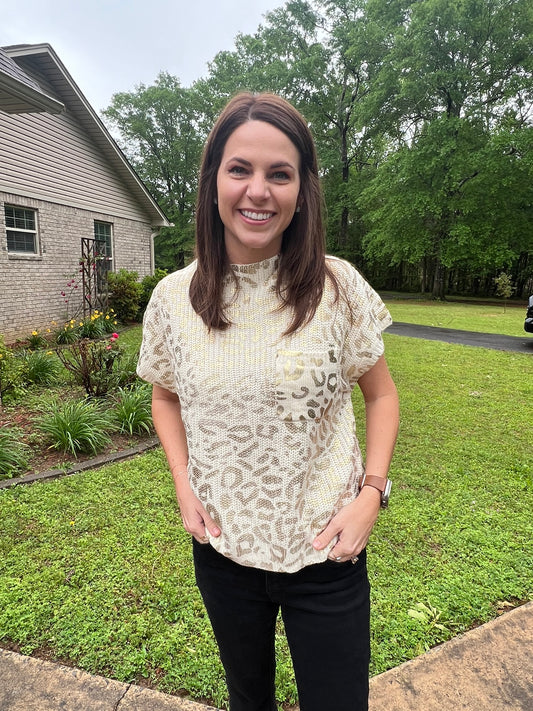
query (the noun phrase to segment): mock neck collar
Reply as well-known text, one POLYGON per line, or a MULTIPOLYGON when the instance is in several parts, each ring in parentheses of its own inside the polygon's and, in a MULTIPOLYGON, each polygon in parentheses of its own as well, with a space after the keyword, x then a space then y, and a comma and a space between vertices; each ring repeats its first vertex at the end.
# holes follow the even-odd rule
POLYGON ((277 270, 279 262, 279 255, 275 255, 275 256, 255 263, 247 264, 230 264, 231 269, 237 277, 244 277, 249 282, 253 281, 259 283, 264 283, 274 275, 277 270))

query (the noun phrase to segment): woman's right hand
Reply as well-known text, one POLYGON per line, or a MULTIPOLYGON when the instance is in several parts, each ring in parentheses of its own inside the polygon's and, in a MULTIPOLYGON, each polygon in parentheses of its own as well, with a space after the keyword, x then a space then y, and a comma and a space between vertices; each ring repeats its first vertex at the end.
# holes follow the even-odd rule
POLYGON ((186 493, 178 496, 178 501, 182 520, 185 530, 193 536, 198 543, 205 544, 209 542, 208 534, 215 538, 221 536, 221 531, 215 522, 208 513, 201 502, 191 490, 186 493))

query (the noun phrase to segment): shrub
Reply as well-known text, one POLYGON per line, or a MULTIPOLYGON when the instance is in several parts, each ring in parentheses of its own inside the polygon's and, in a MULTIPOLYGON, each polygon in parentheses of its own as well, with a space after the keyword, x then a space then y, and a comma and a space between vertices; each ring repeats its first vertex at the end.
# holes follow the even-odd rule
POLYGON ((142 287, 138 280, 138 273, 134 271, 129 271, 121 268, 118 272, 108 272, 108 285, 110 293, 110 302, 119 320, 123 322, 127 322, 135 320, 139 311, 139 305, 142 291, 142 287))
POLYGON ((57 382, 60 367, 59 363, 53 354, 42 350, 36 351, 22 351, 18 356, 21 360, 23 364, 23 377, 27 383, 33 383, 43 385, 51 385, 57 382))
POLYGON ((80 453, 97 453, 112 442, 108 432, 113 429, 113 424, 110 414, 104 410, 102 404, 88 400, 69 402, 55 402, 45 410, 43 420, 36 422, 36 428, 46 436, 50 442, 50 447, 76 456, 80 453))
POLYGON ((0 335, 0 407, 4 404, 6 393, 16 396, 24 391, 24 365, 21 359, 16 357, 12 350, 5 345, 3 336, 0 335))
POLYGON ((28 460, 29 447, 21 440, 21 431, 14 428, 3 428, 0 432, 0 477, 7 478, 26 468, 28 460))
POLYGON ((141 280, 142 291, 139 304, 139 313, 143 314, 149 301, 153 291, 158 282, 167 275, 167 271, 162 269, 156 269, 153 275, 147 275, 141 280))
POLYGON ((119 389, 116 398, 116 405, 114 411, 114 417, 118 427, 119 431, 131 434, 151 433, 153 426, 151 412, 151 387, 146 384, 142 384, 130 389, 119 389))
POLYGON ((86 339, 80 340, 63 349, 56 349, 56 353, 64 366, 73 376, 76 383, 82 385, 88 395, 97 396, 105 395, 109 390, 116 386, 119 381, 117 364, 124 350, 118 345, 118 334, 114 333, 109 340, 101 341, 93 341, 86 339))

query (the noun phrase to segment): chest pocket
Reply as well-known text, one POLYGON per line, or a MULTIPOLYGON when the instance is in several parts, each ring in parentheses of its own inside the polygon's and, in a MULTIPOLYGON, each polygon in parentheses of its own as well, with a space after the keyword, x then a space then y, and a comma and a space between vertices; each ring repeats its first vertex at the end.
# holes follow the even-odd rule
POLYGON ((319 420, 330 403, 338 387, 339 370, 338 353, 334 347, 329 350, 312 352, 292 350, 278 350, 276 356, 276 380, 275 385, 277 414, 279 418, 285 421, 319 420))

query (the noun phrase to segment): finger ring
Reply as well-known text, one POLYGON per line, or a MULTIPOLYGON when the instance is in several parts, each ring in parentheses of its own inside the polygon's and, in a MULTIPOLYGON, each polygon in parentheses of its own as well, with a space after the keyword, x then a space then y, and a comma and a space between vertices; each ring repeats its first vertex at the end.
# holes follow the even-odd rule
POLYGON ((209 538, 206 536, 202 536, 204 537, 200 538, 200 542, 205 543, 209 542, 209 538))
POLYGON ((338 562, 342 560, 342 556, 337 556, 336 558, 335 556, 335 561, 338 562))
POLYGON ((354 555, 351 559, 352 564, 354 564, 355 565, 359 559, 357 555, 354 555))

